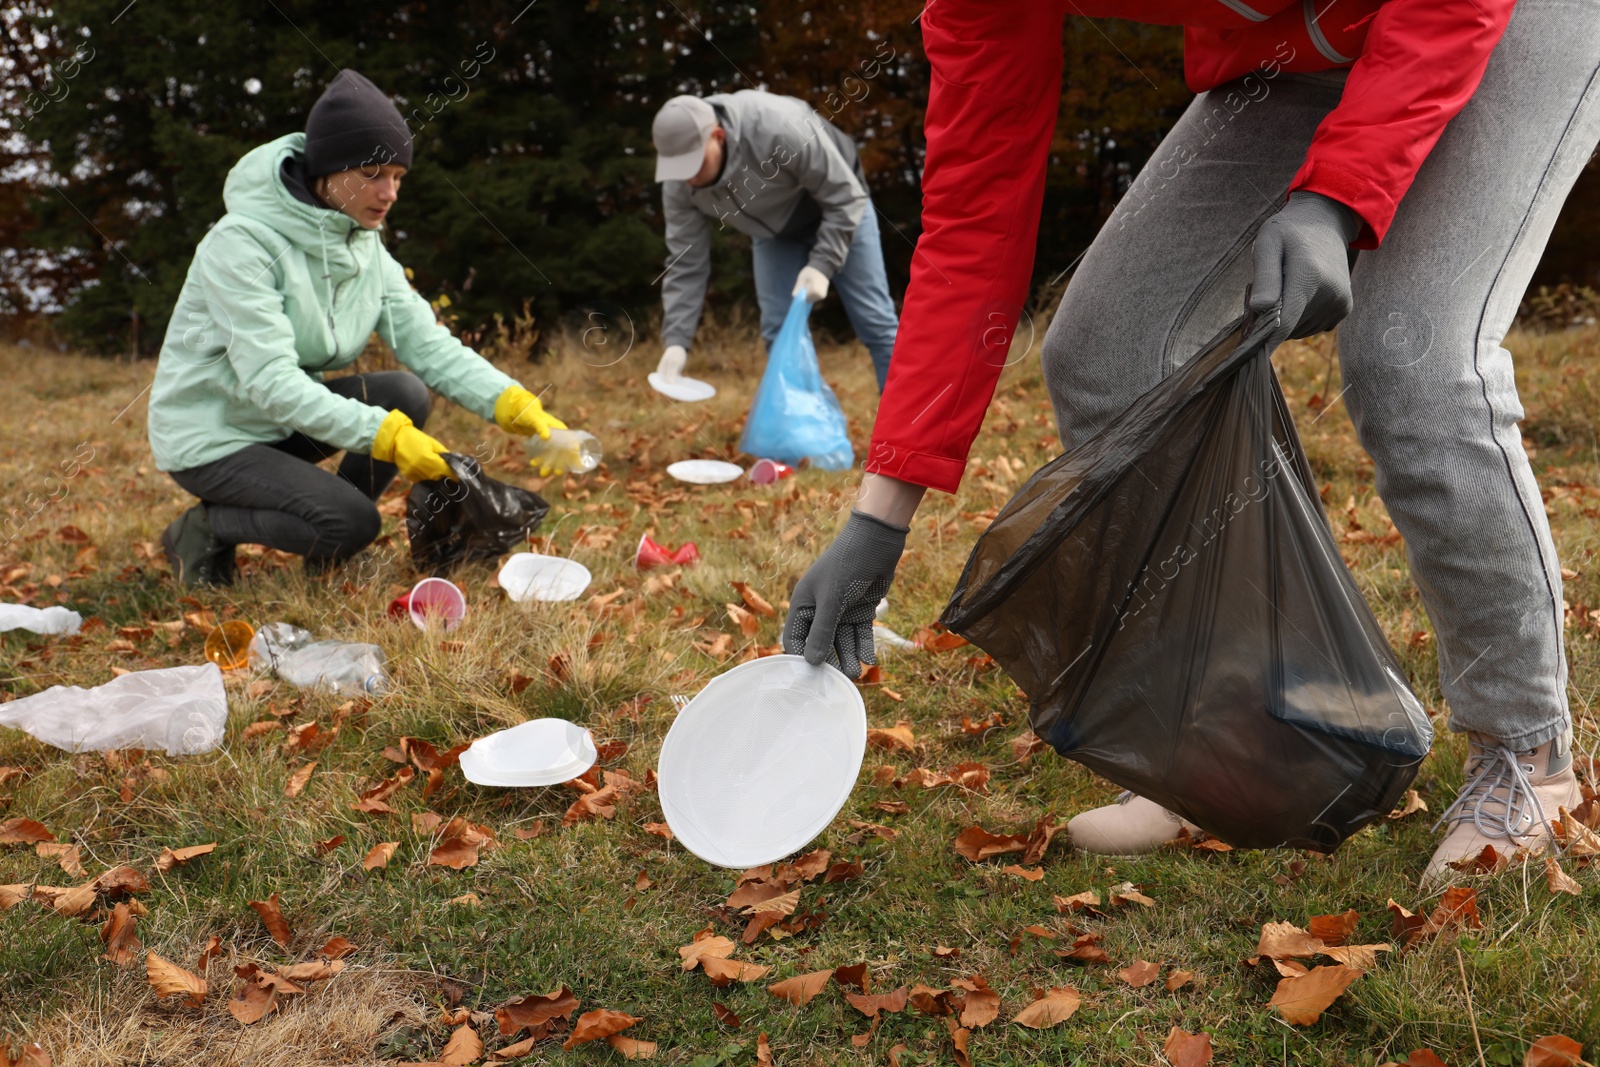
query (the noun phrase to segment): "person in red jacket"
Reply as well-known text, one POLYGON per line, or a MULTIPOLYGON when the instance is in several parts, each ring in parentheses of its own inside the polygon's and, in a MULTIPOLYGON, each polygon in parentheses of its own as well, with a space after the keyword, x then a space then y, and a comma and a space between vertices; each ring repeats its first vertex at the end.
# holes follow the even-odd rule
MULTIPOLYGON (((1450 827, 1423 875, 1429 881, 1491 842, 1501 851, 1548 842, 1558 807, 1579 802, 1566 691, 1561 575, 1538 488, 1522 445, 1511 356, 1501 345, 1564 199, 1600 137, 1600 0, 1505 0, 1041 0, 1014 4, 932 0, 921 19, 932 79, 926 122, 923 229, 857 504, 843 530, 794 587, 784 647, 854 675, 874 659, 871 620, 890 583, 925 489, 955 490, 997 382, 1028 288, 1062 77, 1061 26, 1065 14, 1113 15, 1186 26, 1186 80, 1199 94, 1121 200, 1079 265, 1043 344, 1043 368, 1065 448, 1079 446, 1246 308, 1279 315, 1278 341, 1338 328, 1345 402, 1375 467, 1378 490, 1407 546, 1412 573, 1438 633, 1441 682, 1456 730, 1468 733, 1466 783, 1441 822, 1450 827)), ((1091 851, 1131 855, 1177 835, 1182 820, 1148 800, 1127 795, 1071 821, 1073 843, 1091 851)))

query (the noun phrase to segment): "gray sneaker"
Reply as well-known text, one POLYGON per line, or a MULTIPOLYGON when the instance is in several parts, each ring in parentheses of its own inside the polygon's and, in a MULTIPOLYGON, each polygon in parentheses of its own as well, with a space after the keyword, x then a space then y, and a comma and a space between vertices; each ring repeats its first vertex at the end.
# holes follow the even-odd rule
POLYGON ((161 542, 175 581, 184 588, 231 585, 235 577, 234 560, 234 546, 220 543, 213 533, 203 504, 197 504, 181 515, 163 532, 161 542))

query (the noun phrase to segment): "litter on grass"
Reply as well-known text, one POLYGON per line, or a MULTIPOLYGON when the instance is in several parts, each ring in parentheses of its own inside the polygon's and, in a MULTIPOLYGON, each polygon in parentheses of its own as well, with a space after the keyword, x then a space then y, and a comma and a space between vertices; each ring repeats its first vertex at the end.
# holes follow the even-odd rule
POLYGON ((582 594, 592 581, 592 576, 588 569, 574 560, 532 553, 518 553, 511 556, 498 572, 497 582, 513 602, 541 601, 556 602, 573 600, 582 594))
POLYGON ((530 787, 554 785, 579 777, 595 763, 598 753, 589 731, 569 721, 555 718, 540 718, 479 738, 460 756, 459 763, 465 777, 476 784, 501 787, 530 787))
POLYGON ((382 692, 387 686, 382 649, 372 644, 329 640, 317 641, 310 632, 290 624, 280 622, 264 625, 250 644, 249 664, 252 669, 273 674, 299 688, 318 689, 344 695, 358 695, 382 692))
POLYGON ((0 604, 0 632, 22 629, 41 635, 68 635, 78 633, 83 621, 82 616, 77 612, 57 605, 41 609, 19 604, 0 604))
POLYGON ((646 533, 641 538, 636 552, 635 565, 638 570, 647 570, 655 567, 669 565, 687 565, 697 563, 700 558, 697 546, 693 541, 686 542, 677 549, 669 549, 655 541, 646 533))
POLYGON ((0 705, 0 724, 21 730, 47 744, 71 752, 115 750, 133 748, 161 750, 172 756, 200 754, 218 747, 223 739, 228 707, 221 672, 215 664, 207 664, 128 673, 98 687, 57 686, 40 693, 0 705))
POLYGON ((666 469, 667 474, 676 479, 687 483, 704 485, 728 483, 736 480, 745 474, 744 469, 736 464, 719 460, 701 459, 692 459, 672 463, 666 469))

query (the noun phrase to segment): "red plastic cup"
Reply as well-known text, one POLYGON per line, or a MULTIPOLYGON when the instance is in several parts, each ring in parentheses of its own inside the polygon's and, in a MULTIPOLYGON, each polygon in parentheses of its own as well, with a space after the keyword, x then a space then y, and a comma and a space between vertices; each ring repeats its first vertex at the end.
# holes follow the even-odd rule
POLYGON ((748 473, 749 480, 756 484, 772 484, 793 474, 795 469, 785 464, 771 459, 761 458, 750 469, 748 473))
POLYGON ((424 630, 432 624, 442 622, 444 629, 453 630, 460 624, 466 613, 467 605, 464 593, 451 582, 442 578, 430 577, 419 581, 409 594, 407 608, 409 616, 415 625, 424 630))
POLYGON ((645 570, 667 565, 686 565, 698 562, 700 557, 697 547, 694 542, 686 542, 675 551, 656 542, 646 534, 642 536, 636 552, 635 565, 638 570, 645 570))

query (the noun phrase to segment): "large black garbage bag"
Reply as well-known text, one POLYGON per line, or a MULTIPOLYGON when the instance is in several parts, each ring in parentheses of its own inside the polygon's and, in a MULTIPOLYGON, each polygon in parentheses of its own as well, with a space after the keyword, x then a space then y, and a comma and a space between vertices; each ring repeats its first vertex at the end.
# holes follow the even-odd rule
POLYGON ((1296 432, 1264 347, 1265 333, 1240 320, 1091 440, 1040 469, 1005 507, 972 552, 941 621, 995 657, 1030 698, 1032 729, 1061 753, 1240 847, 1294 846, 1327 851, 1396 804, 1432 743, 1430 723, 1337 550, 1296 432))
POLYGON ((408 495, 406 522, 413 563, 418 569, 440 576, 459 563, 495 558, 524 544, 549 511, 549 504, 536 493, 489 478, 475 458, 447 452, 442 456, 457 478, 417 483, 408 495))

